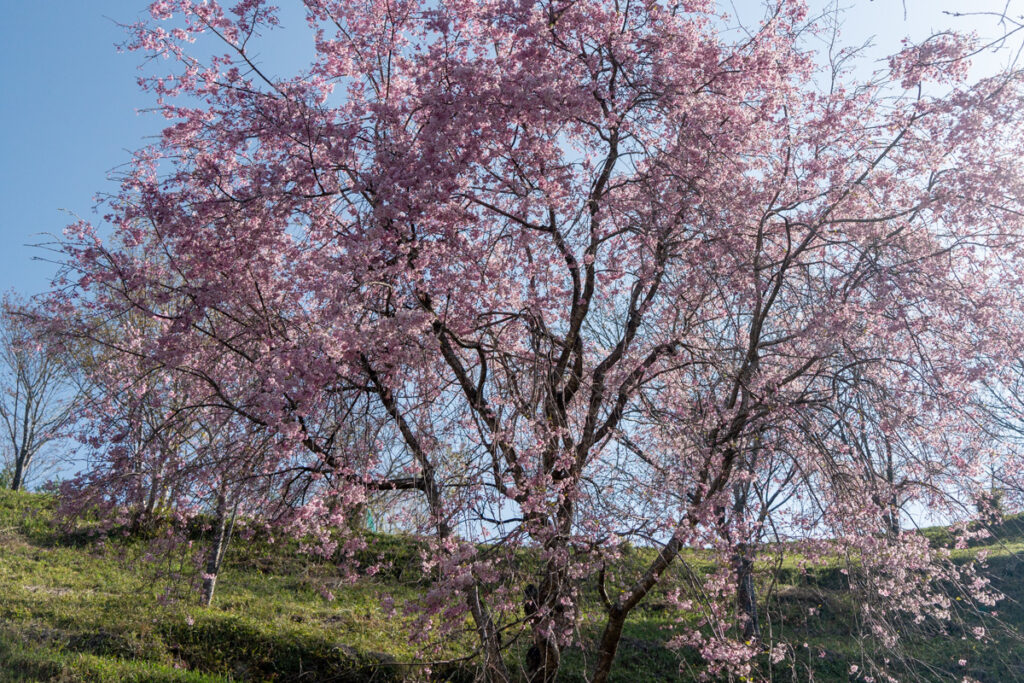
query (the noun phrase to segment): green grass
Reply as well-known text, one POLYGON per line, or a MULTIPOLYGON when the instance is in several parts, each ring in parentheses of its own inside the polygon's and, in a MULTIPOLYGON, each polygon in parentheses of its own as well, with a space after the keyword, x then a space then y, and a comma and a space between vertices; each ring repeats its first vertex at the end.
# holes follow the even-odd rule
MULTIPOLYGON (((195 565, 184 551, 153 561, 144 557, 160 539, 129 535, 98 542, 85 523, 70 531, 52 524, 54 500, 46 495, 0 491, 0 681, 166 681, 185 682, 260 681, 473 680, 475 670, 460 661, 472 652, 472 637, 457 637, 430 651, 410 642, 411 617, 384 611, 381 599, 386 593, 399 606, 421 594, 427 581, 418 569, 418 550, 410 538, 373 535, 371 554, 390 558, 392 567, 380 574, 353 582, 337 580, 331 564, 315 562, 297 551, 295 541, 237 540, 229 551, 213 608, 197 606, 195 565), (330 602, 321 595, 326 586, 337 598, 330 602)), ((999 526, 986 544, 957 553, 965 561, 984 546, 996 586, 1009 596, 997 606, 998 618, 973 616, 941 633, 933 626, 907 627, 903 654, 915 663, 913 671, 929 680, 958 680, 966 674, 982 682, 1024 680, 1024 649, 1012 629, 999 629, 998 620, 1015 627, 1024 625, 1024 518, 1015 518, 999 526), (965 636, 964 628, 983 621, 991 634, 984 642, 965 636)), ((766 630, 797 645, 795 654, 777 667, 761 661, 757 679, 850 681, 849 670, 872 644, 856 637, 857 612, 836 566, 802 572, 789 559, 776 574, 776 588, 761 610, 766 630)), ((696 653, 666 648, 677 614, 665 605, 663 586, 633 613, 622 640, 612 680, 637 683, 671 680, 692 680, 700 669, 696 653)), ((564 654, 560 681, 584 681, 595 660, 592 649, 570 648, 564 654)), ((581 642, 590 643, 601 633, 601 616, 593 586, 583 585, 584 607, 580 627, 581 642)), ((617 569, 626 576, 650 561, 653 550, 631 549, 617 569)), ((697 574, 710 570, 710 564, 695 552, 685 558, 697 574)), ((516 669, 527 645, 521 640, 510 649, 509 662, 516 669)), ((935 543, 945 541, 945 529, 924 530, 935 543)))
POLYGON ((378 594, 385 588, 400 599, 409 588, 400 584, 384 586, 369 582, 332 587, 339 599, 330 603, 319 594, 322 569, 287 548, 283 553, 265 543, 237 544, 221 577, 214 608, 199 608, 186 580, 173 581, 173 572, 191 576, 190 567, 145 562, 146 542, 138 539, 92 543, 51 530, 52 500, 44 495, 0 492, 0 673, 0 680, 129 681, 300 680, 359 680, 397 678, 397 659, 412 661, 417 653, 409 644, 403 620, 384 617, 378 594))

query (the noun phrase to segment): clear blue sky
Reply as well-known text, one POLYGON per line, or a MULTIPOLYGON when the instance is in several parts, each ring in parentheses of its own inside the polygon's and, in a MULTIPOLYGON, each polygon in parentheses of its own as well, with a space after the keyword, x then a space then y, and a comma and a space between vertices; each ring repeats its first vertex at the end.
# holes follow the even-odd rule
MULTIPOLYGON (((0 160, 0 292, 13 288, 29 295, 46 289, 54 266, 32 258, 46 256, 46 252, 25 245, 47 240, 43 233, 59 233, 72 218, 67 212, 90 218, 96 193, 115 189, 107 174, 130 159, 130 151, 144 145, 146 138, 159 132, 162 122, 156 115, 137 113, 152 103, 136 86, 140 54, 119 54, 115 47, 125 36, 115 22, 130 23, 144 11, 146 0, 0 0, 0 160)), ((878 33, 881 48, 894 48, 903 34, 919 35, 952 23, 941 10, 1003 8, 1005 0, 862 0, 845 0, 843 4, 851 7, 845 31, 849 40, 861 40, 878 33)), ((265 57, 294 58, 294 52, 281 42, 264 50, 265 57)), ((736 0, 741 15, 747 15, 754 0, 736 0)), ((1024 10, 1024 0, 1011 0, 1012 11, 1019 16, 1024 10)), ((297 4, 297 0, 278 0, 279 6, 297 4)), ((823 0, 814 0, 813 5, 831 5, 823 0)), ((302 25, 291 13, 292 24, 302 25)))
POLYGON ((0 0, 3 10, 0 25, 0 195, 0 292, 13 288, 30 294, 46 289, 53 267, 31 259, 46 253, 24 245, 48 239, 39 233, 58 233, 72 218, 61 209, 90 217, 95 193, 114 187, 105 181, 108 172, 129 159, 129 151, 161 129, 157 116, 136 114, 136 109, 148 106, 150 100, 136 88, 138 55, 117 53, 115 46, 126 35, 114 22, 133 22, 144 4, 137 0, 0 0))

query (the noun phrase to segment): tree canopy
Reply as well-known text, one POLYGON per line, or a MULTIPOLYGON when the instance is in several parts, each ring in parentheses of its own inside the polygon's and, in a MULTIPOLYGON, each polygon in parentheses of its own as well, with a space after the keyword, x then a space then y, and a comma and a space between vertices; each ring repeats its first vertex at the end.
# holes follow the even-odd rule
POLYGON ((783 659, 790 650, 760 634, 749 575, 755 556, 783 543, 806 559, 847 557, 853 590, 863 591, 865 631, 884 649, 897 642, 894 612, 937 621, 950 619, 950 585, 972 601, 995 601, 985 582, 904 527, 915 504, 955 511, 978 486, 987 443, 970 407, 979 382, 1018 354, 1024 199, 1021 73, 1012 69, 978 81, 967 80, 967 60, 978 47, 969 37, 945 32, 901 50, 868 82, 811 49, 805 37, 823 29, 798 1, 771 2, 761 23, 742 34, 724 31, 714 2, 305 0, 316 56, 302 72, 278 79, 256 57, 260 36, 279 29, 274 9, 257 0, 226 8, 215 1, 163 0, 151 4, 151 19, 133 26, 131 48, 171 65, 169 74, 144 81, 169 121, 160 140, 138 152, 106 219, 113 240, 85 221, 67 229, 65 291, 51 302, 64 335, 95 340, 111 353, 94 371, 132 417, 157 386, 165 393, 158 432, 202 420, 218 433, 261 435, 259 454, 206 440, 200 484, 277 487, 251 499, 288 502, 287 522, 326 545, 370 496, 388 492, 417 501, 433 581, 422 597, 423 627, 439 637, 471 618, 489 679, 511 680, 508 647, 524 632, 532 644, 522 666, 531 681, 552 681, 575 631, 580 581, 595 577, 606 617, 592 680, 607 681, 625 620, 687 548, 700 548, 722 560, 693 594, 675 596, 675 607, 700 619, 681 623, 676 643, 699 650, 711 671, 745 672, 759 652, 783 659), (656 544, 660 554, 633 575, 610 576, 605 569, 627 543, 656 544), (525 547, 537 552, 537 567, 523 579, 513 551, 525 547))

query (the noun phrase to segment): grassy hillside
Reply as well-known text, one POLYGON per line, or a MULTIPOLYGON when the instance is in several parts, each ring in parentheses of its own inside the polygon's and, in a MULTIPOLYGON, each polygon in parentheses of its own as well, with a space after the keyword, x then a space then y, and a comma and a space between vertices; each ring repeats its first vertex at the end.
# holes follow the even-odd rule
MULTIPOLYGON (((70 532, 52 526, 53 499, 43 495, 0 491, 0 681, 304 681, 473 680, 475 669, 461 661, 471 650, 471 642, 453 642, 436 651, 422 652, 409 642, 410 620, 383 610, 380 597, 387 594, 398 604, 416 595, 422 580, 409 560, 416 556, 410 543, 394 537, 374 536, 372 545, 394 557, 396 570, 350 583, 336 580, 329 565, 317 564, 295 551, 293 543, 238 542, 230 549, 213 608, 198 608, 192 584, 198 572, 185 552, 155 562, 145 556, 159 546, 160 538, 128 537, 100 542, 81 529, 70 532), (333 602, 324 598, 326 589, 336 596, 333 602)), ((907 628, 906 647, 918 673, 933 681, 959 680, 965 675, 984 682, 1024 680, 1024 645, 998 623, 1024 626, 1024 523, 1019 517, 999 527, 989 544, 960 552, 965 559, 983 547, 989 552, 991 570, 1008 599, 998 606, 998 617, 986 620, 989 638, 980 642, 956 631, 945 634, 907 628)), ((839 573, 826 570, 808 575, 783 567, 764 615, 766 628, 798 645, 797 656, 770 672, 774 680, 847 681, 864 645, 855 636, 856 610, 843 590, 839 573)), ((620 681, 690 680, 694 655, 665 648, 674 616, 655 596, 627 625, 613 679, 620 681)), ((580 649, 568 651, 561 681, 581 681, 593 658, 580 649)), ((597 636, 597 610, 585 615, 581 629, 584 641, 597 636)), ((927 532, 938 542, 945 531, 938 529, 927 532)), ((642 562, 647 551, 637 550, 633 559, 642 562)))

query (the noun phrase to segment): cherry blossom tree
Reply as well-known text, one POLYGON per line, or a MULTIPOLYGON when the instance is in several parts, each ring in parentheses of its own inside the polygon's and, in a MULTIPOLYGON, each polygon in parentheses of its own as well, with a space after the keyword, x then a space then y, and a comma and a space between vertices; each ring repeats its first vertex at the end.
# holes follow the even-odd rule
MULTIPOLYGON (((723 30, 713 2, 304 1, 316 53, 306 70, 282 78, 255 57, 261 37, 279 29, 275 10, 256 0, 226 8, 213 1, 161 0, 151 4, 151 20, 132 27, 132 48, 175 64, 171 73, 143 81, 170 122, 159 142, 139 152, 106 218, 117 237, 105 246, 96 227, 82 222, 67 229, 66 294, 53 309, 147 320, 116 339, 117 352, 177 387, 187 405, 272 440, 270 462, 221 456, 209 472, 256 472, 310 485, 291 523, 324 541, 373 492, 415 492, 425 509, 426 567, 437 580, 421 599, 424 626, 440 635, 470 619, 488 680, 511 680, 506 650, 524 628, 532 644, 522 665, 529 681, 554 681, 564 648, 576 637, 581 580, 597 580, 605 617, 592 680, 607 681, 626 620, 690 546, 721 549, 722 569, 701 586, 703 595, 736 596, 771 510, 788 518, 788 532, 827 554, 845 549, 872 584, 900 597, 886 609, 944 618, 938 583, 950 574, 921 538, 898 530, 898 504, 967 486, 973 434, 945 432, 991 360, 1013 353, 1008 322, 1022 278, 1021 82, 1016 70, 968 83, 969 38, 947 32, 903 49, 870 84, 816 61, 803 38, 816 30, 800 1, 769 2, 763 22, 740 35, 723 30), (917 487, 873 474, 878 450, 857 451, 864 425, 847 415, 863 402, 883 446, 911 427, 917 470, 947 479, 917 487), (635 577, 606 572, 626 540, 657 544, 656 558, 635 577), (337 411, 357 410, 371 422, 373 441, 343 438, 337 411), (510 579, 515 548, 536 552, 539 568, 524 586, 510 579), (193 42, 220 47, 210 58, 193 42)), ((747 589, 746 616, 711 599, 700 628, 684 627, 676 642, 699 650, 714 670, 746 671, 760 650, 747 589)))
MULTIPOLYGON (((334 495, 325 507, 321 499, 325 491, 335 491, 328 480, 335 473, 321 464, 297 457, 295 449, 286 448, 260 425, 218 405, 193 403, 197 394, 188 375, 171 372, 131 352, 122 343, 148 321, 129 311, 123 317, 60 319, 54 326, 66 348, 74 348, 76 358, 88 380, 80 404, 80 440, 89 445, 89 459, 80 475, 62 484, 62 512, 69 520, 84 512, 103 512, 103 532, 127 529, 158 534, 154 545, 166 545, 165 531, 183 540, 198 529, 209 531, 202 564, 202 604, 210 605, 217 580, 239 513, 249 527, 301 522, 306 504, 315 501, 321 517, 329 517, 340 506, 357 507, 362 501, 350 502, 334 495)), ((344 439, 353 450, 361 421, 351 406, 306 420, 306 429, 321 435, 328 431, 327 440, 344 439)), ((323 539, 324 544, 335 542, 335 538, 323 539)), ((368 453, 372 446, 360 444, 368 453)), ((301 447, 298 455, 310 453, 301 447)))

